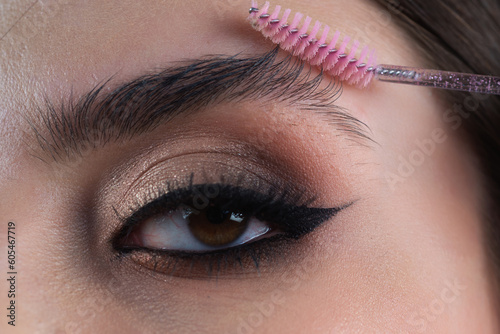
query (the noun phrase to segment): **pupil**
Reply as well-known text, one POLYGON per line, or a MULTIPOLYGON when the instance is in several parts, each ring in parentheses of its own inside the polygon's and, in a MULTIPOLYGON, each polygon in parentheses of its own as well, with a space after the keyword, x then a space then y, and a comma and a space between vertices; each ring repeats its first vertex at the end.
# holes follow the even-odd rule
POLYGON ((210 206, 206 211, 205 215, 208 221, 213 224, 222 224, 225 220, 229 219, 231 215, 231 211, 223 210, 220 207, 216 206, 210 206))

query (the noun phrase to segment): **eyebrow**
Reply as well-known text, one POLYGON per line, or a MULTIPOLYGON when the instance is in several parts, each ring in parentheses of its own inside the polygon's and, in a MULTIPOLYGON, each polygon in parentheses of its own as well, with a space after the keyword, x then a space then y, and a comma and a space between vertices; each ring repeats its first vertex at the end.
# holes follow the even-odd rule
MULTIPOLYGON (((88 150, 95 150, 112 142, 130 140, 137 136, 151 131, 175 117, 200 110, 207 107, 230 101, 270 101, 291 104, 305 110, 312 110, 326 114, 329 122, 359 143, 373 140, 368 136, 369 129, 364 123, 351 115, 346 110, 335 105, 336 100, 342 91, 342 84, 332 78, 326 87, 319 87, 324 80, 323 73, 313 76, 310 69, 306 68, 304 63, 291 56, 278 60, 278 47, 271 51, 262 55, 250 57, 230 56, 208 56, 201 59, 186 61, 158 72, 141 76, 123 84, 110 91, 106 90, 113 78, 107 80, 75 100, 72 96, 66 101, 60 101, 57 105, 46 98, 43 105, 38 107, 34 118, 27 119, 39 146, 39 149, 56 162, 68 161, 88 150)), ((42 160, 47 161, 42 157, 34 155, 42 160)))

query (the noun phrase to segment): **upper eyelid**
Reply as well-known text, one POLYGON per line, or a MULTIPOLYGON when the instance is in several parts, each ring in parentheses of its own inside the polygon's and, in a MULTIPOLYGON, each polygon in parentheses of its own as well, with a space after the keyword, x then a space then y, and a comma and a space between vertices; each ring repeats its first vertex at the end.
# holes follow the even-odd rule
POLYGON ((47 99, 45 106, 41 106, 38 111, 39 119, 30 119, 29 122, 42 151, 58 162, 65 162, 86 150, 100 147, 112 141, 129 139, 137 135, 153 129, 173 117, 185 112, 193 112, 212 103, 235 100, 269 101, 274 99, 286 103, 300 103, 307 99, 302 108, 324 111, 329 113, 335 124, 345 128, 346 132, 367 139, 366 126, 361 122, 333 104, 341 91, 341 87, 332 80, 327 87, 319 88, 323 79, 323 75, 311 76, 310 68, 306 69, 304 64, 289 56, 281 60, 277 60, 278 48, 266 54, 248 58, 218 56, 194 61, 190 63, 170 68, 162 72, 144 76, 122 85, 110 93, 103 93, 109 82, 96 87, 76 101, 66 101, 57 107, 47 99))
MULTIPOLYGON (((251 201, 254 206, 253 210, 249 210, 251 215, 264 212, 269 214, 280 221, 269 221, 269 223, 279 223, 278 228, 284 228, 291 238, 297 238, 302 235, 310 232, 312 226, 318 226, 334 216, 341 211, 351 206, 353 202, 336 207, 326 208, 320 208, 310 207, 309 205, 313 198, 305 197, 305 193, 291 194, 292 188, 285 188, 281 190, 269 188, 267 192, 262 192, 243 187, 226 184, 213 184, 214 187, 218 187, 223 196, 227 196, 229 191, 233 200, 233 209, 237 209, 240 200, 247 201, 247 206, 251 201), (290 223, 287 218, 297 218, 297 216, 307 220, 295 225, 290 223), (282 217, 283 212, 271 211, 277 206, 285 209, 286 214, 282 217), (308 212, 309 216, 303 213, 308 212), (295 209, 291 209, 294 205, 295 209)), ((125 237, 144 220, 162 212, 170 210, 165 204, 171 202, 176 208, 179 203, 184 203, 186 208, 191 207, 190 205, 184 202, 184 199, 194 197, 197 192, 201 193, 201 186, 191 184, 187 188, 169 189, 163 193, 159 193, 155 199, 132 210, 132 215, 125 217, 120 216, 116 210, 115 211, 121 221, 121 225, 113 235, 110 242, 117 250, 125 237), (193 191, 196 187, 199 191, 193 191)), ((250 209, 246 207, 239 207, 240 209, 250 209)), ((198 209, 202 212, 206 207, 198 209)), ((196 210, 199 208, 192 208, 196 210)))

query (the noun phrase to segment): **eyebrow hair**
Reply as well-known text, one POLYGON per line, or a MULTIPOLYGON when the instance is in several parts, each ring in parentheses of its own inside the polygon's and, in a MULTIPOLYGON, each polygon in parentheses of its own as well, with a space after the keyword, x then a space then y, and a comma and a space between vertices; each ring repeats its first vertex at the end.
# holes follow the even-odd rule
POLYGON ((61 101, 57 106, 46 97, 44 105, 37 108, 34 119, 27 119, 40 149, 57 162, 63 162, 90 149, 97 149, 113 141, 128 140, 150 131, 182 114, 191 113, 206 107, 229 101, 270 101, 291 104, 305 110, 313 110, 327 114, 329 121, 349 136, 366 141, 372 141, 367 134, 369 128, 362 122, 351 115, 344 109, 336 106, 335 102, 342 90, 342 84, 332 78, 326 87, 319 88, 324 78, 323 72, 313 77, 310 68, 306 69, 305 64, 291 56, 277 61, 278 47, 271 51, 262 55, 252 57, 226 56, 210 56, 200 59, 182 63, 159 72, 144 75, 121 85, 111 91, 105 91, 113 77, 95 87, 77 99, 70 97, 68 101, 61 101))

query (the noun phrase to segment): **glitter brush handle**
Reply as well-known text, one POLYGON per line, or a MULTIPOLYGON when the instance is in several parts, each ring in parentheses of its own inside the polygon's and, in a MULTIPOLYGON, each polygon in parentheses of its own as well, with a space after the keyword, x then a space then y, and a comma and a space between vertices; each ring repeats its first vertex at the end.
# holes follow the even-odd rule
POLYGON ((500 77, 488 76, 473 74, 452 72, 415 68, 402 66, 384 65, 378 65, 374 70, 374 77, 380 81, 417 85, 451 90, 500 95, 500 77))

